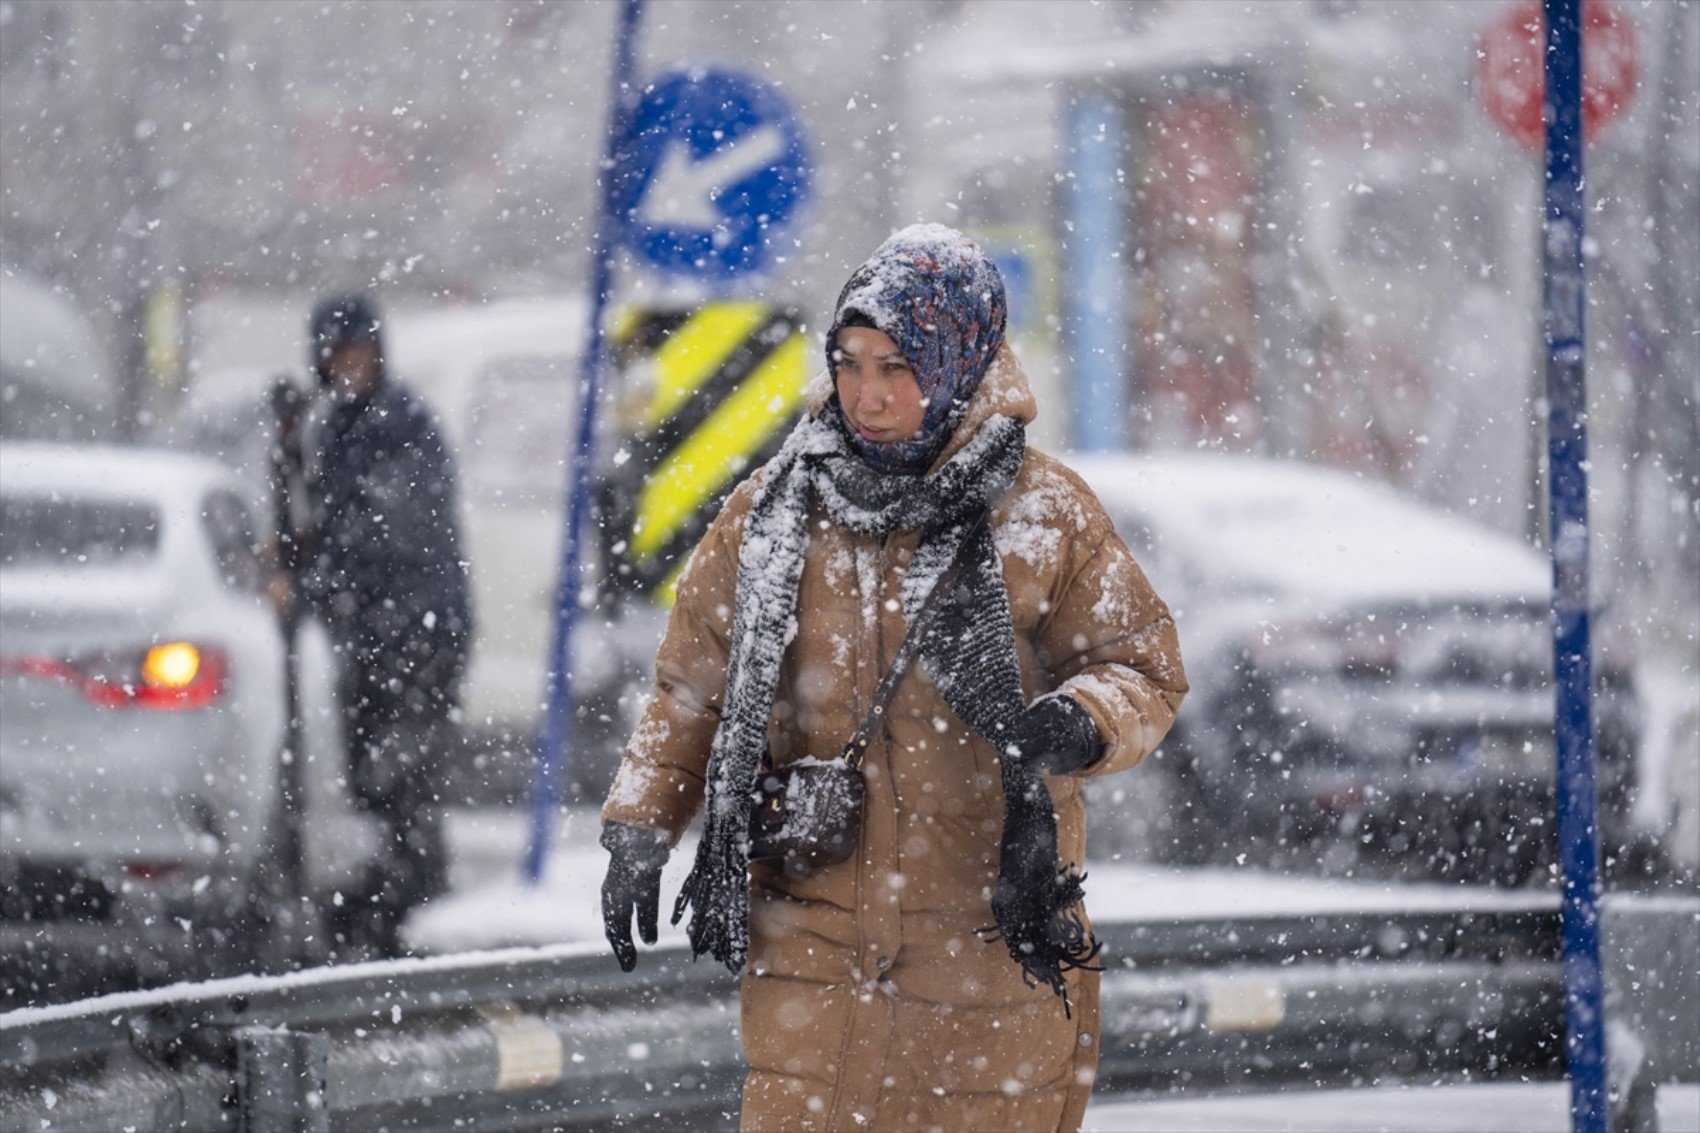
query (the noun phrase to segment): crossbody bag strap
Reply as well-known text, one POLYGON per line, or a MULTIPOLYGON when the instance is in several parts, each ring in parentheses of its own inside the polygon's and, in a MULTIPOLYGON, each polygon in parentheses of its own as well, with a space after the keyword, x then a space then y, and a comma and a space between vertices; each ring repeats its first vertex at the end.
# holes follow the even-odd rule
POLYGON ((844 758, 851 767, 859 767, 867 749, 880 728, 897 689, 917 655, 926 631, 944 605, 944 596, 954 590, 968 548, 988 521, 990 510, 989 504, 977 517, 965 534, 946 570, 940 576, 911 623, 892 663, 876 688, 871 706, 857 731, 845 747, 844 758))

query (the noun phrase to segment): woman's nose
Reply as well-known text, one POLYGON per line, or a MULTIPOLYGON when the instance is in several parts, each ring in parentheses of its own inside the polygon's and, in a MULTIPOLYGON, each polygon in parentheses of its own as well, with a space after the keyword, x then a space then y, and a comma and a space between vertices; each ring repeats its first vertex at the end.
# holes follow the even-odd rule
POLYGON ((890 396, 885 390, 881 384, 875 381, 865 381, 860 385, 858 400, 858 407, 864 412, 879 412, 888 406, 891 400, 890 396))

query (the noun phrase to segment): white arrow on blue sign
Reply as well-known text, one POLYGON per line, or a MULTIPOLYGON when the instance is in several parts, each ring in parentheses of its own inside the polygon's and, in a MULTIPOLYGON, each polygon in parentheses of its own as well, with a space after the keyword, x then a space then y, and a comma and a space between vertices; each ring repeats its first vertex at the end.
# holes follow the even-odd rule
POLYGON ((769 262, 772 237, 794 217, 809 190, 810 171, 805 138, 796 117, 774 87, 749 76, 721 69, 695 69, 664 74, 647 87, 633 113, 624 150, 629 164, 614 178, 613 201, 624 244, 659 269, 672 274, 725 278, 765 269, 769 262))

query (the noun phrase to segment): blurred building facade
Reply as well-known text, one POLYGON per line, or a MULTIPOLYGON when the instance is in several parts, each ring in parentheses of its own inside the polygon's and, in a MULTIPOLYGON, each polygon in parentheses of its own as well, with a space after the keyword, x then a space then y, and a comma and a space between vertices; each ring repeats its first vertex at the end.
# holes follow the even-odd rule
MULTIPOLYGON (((650 4, 642 34, 643 75, 690 63, 729 63, 775 84, 792 100, 814 142, 815 195, 772 273, 739 289, 820 317, 849 269, 895 226, 926 218, 978 234, 1007 267, 1017 334, 1048 408, 1037 433, 1046 444, 1077 442, 1082 415, 1110 412, 1120 444, 1287 453, 1364 470, 1505 529, 1539 533, 1539 163, 1483 114, 1475 86, 1478 36, 1511 3, 1153 0, 1064 5, 1037 0, 934 0, 847 4, 650 4), (1112 157, 1112 240, 1080 232, 1082 126, 1112 157), (1087 358, 1079 334, 1092 303, 1112 345, 1087 358), (1088 370, 1113 383, 1102 406, 1081 391, 1088 370)), ((582 290, 592 238, 615 3, 299 3, 277 0, 76 4, 0 2, 0 136, 5 266, 61 283, 108 329, 139 415, 166 405, 198 361, 195 313, 210 296, 369 287, 388 297, 458 303, 582 290)), ((1694 5, 1622 5, 1637 31, 1639 83, 1628 109, 1589 149, 1593 438, 1609 571, 1659 584, 1695 568, 1697 280, 1700 276, 1700 16, 1694 5)), ((639 303, 691 299, 694 289, 622 264, 621 295, 639 303)))

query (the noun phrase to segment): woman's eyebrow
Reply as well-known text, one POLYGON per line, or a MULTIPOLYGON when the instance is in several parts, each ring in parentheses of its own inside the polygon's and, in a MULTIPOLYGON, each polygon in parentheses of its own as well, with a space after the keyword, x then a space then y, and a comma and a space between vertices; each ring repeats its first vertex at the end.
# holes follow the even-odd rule
MULTIPOLYGON (((884 362, 895 361, 908 366, 907 359, 899 352, 889 352, 891 353, 870 355, 871 360, 877 362, 884 362)), ((861 355, 854 350, 838 345, 835 349, 836 354, 843 358, 853 360, 861 360, 861 355)))

